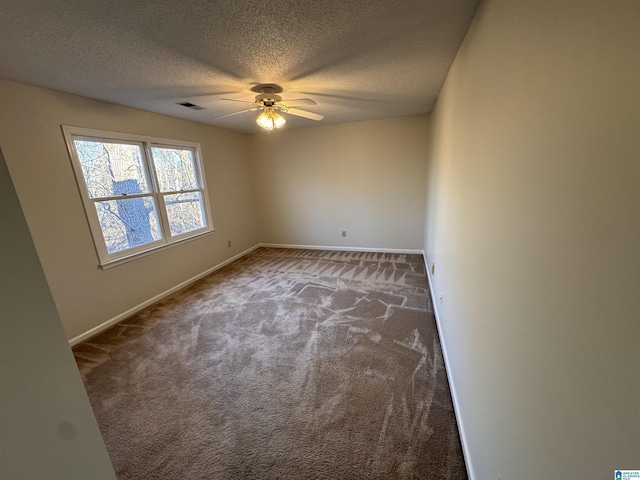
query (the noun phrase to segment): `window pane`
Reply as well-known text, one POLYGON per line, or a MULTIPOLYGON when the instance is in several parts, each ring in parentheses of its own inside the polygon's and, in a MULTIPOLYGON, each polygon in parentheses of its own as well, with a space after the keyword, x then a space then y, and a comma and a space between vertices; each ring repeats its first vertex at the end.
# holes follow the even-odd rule
POLYGON ((195 230, 206 227, 204 217, 202 200, 200 192, 193 192, 191 193, 175 194, 167 195, 164 197, 171 235, 176 236, 195 230))
POLYGON ((96 202, 96 208, 108 253, 111 254, 156 241, 162 238, 159 226, 158 217, 154 199, 150 197, 137 197, 139 198, 124 199, 96 202))
POLYGON ((199 189, 195 172, 193 151, 189 149, 168 148, 160 147, 152 147, 151 149, 156 168, 160 191, 164 192, 199 189))
POLYGON ((148 193, 149 189, 143 165, 141 147, 137 145, 102 142, 103 141, 74 140, 74 143, 90 198, 112 197, 124 194, 148 193))

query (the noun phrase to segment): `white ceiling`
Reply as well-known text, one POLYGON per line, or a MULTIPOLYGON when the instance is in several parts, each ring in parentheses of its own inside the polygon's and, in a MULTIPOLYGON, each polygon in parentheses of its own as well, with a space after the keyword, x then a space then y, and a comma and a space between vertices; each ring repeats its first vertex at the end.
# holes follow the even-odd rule
MULTIPOLYGON (((480 0, 277 0, 261 2, 253 0, 0 0, 0 73, 1 77, 246 132, 257 131, 255 111, 213 121, 216 117, 244 109, 242 104, 220 100, 221 96, 252 101, 256 93, 250 89, 260 83, 275 83, 283 87, 282 99, 306 97, 318 102, 316 106, 302 108, 326 116, 321 124, 346 122, 430 112, 450 66, 480 0), (197 112, 175 104, 188 101, 206 108, 197 112)), ((289 115, 286 128, 313 126, 317 122, 289 115)))

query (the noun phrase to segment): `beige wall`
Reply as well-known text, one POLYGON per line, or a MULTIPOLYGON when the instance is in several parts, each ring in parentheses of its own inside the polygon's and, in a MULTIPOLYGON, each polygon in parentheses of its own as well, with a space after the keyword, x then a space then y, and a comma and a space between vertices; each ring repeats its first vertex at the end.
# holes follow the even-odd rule
POLYGON ((250 186, 247 136, 222 129, 4 80, 0 80, 0 142, 67 337, 73 338, 241 252, 259 242, 250 186), (103 271, 98 268, 97 258, 61 130, 61 124, 196 142, 201 144, 214 224, 217 232, 103 271), (232 248, 227 248, 227 240, 232 240, 232 248))
POLYGON ((422 115, 391 119, 270 132, 252 136, 252 157, 254 186, 261 225, 261 239, 265 243, 354 247, 409 249, 422 249, 427 146, 428 116, 422 115), (340 237, 343 230, 347 230, 347 238, 340 237))
POLYGON ((0 79, 0 142, 67 337, 75 338, 260 242, 328 246, 404 249, 422 249, 428 120, 426 115, 253 135, 248 135, 0 79), (216 233, 104 270, 98 269, 98 262, 60 126, 69 125, 197 142, 201 143, 216 233), (340 236, 342 230, 348 230, 346 239, 340 236))
POLYGON ((115 480, 115 476, 72 355, 65 337, 32 241, 2 155, 0 151, 0 290, 0 478, 18 480, 115 480))
POLYGON ((562 478, 585 479, 613 478, 614 468, 640 468, 640 383, 637 371, 640 364, 640 178, 640 3, 635 0, 590 1, 548 0, 486 0, 478 12, 440 94, 433 122, 425 248, 429 262, 435 262, 434 291, 444 293, 444 302, 438 308, 450 375, 455 386, 470 459, 477 480, 562 478))

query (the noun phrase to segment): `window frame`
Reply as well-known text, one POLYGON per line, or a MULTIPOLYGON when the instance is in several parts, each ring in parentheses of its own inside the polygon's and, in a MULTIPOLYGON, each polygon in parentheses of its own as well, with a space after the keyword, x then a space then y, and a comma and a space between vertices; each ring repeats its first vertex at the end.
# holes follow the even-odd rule
POLYGON ((215 231, 212 221, 207 186, 202 159, 201 148, 199 143, 162 138, 63 125, 62 129, 77 185, 82 201, 98 259, 99 266, 104 269, 206 235, 215 231), (143 168, 146 176, 148 192, 143 193, 91 198, 80 160, 75 147, 74 140, 83 140, 126 144, 139 146, 143 168), (158 223, 158 228, 161 238, 155 241, 113 253, 108 252, 96 206, 96 202, 129 198, 144 198, 149 196, 154 200, 158 223), (159 183, 156 163, 152 154, 152 147, 192 150, 192 154, 196 189, 162 192, 159 183), (164 198, 168 195, 199 192, 201 199, 202 217, 206 227, 173 236, 164 198))

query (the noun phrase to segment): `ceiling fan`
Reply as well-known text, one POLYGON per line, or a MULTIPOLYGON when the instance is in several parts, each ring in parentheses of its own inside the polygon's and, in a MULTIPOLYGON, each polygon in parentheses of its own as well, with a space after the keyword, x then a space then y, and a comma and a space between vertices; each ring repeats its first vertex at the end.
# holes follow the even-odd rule
POLYGON ((298 106, 307 105, 317 105, 316 102, 308 98, 304 98, 288 100, 282 100, 281 96, 276 93, 282 93, 282 88, 277 85, 270 84, 257 86, 251 89, 260 93, 255 96, 255 101, 253 102, 221 97, 221 100, 230 101, 254 105, 255 107, 214 118, 219 119, 248 112, 262 110, 256 121, 258 125, 267 130, 277 129, 281 127, 286 123, 286 119, 279 114, 278 112, 294 115, 317 121, 322 120, 325 116, 297 108, 298 106))

